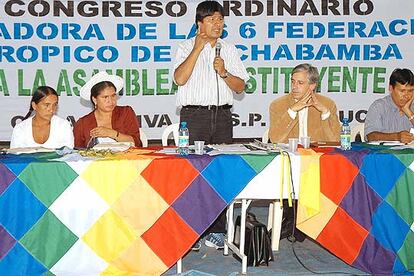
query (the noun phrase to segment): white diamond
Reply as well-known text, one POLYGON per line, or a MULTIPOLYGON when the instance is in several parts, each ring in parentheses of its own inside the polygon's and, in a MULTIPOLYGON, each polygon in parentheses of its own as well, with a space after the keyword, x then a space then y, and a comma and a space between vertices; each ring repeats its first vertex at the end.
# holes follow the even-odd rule
POLYGON ((51 272, 57 275, 63 275, 67 276, 72 275, 82 275, 87 276, 98 275, 108 267, 108 263, 101 258, 92 251, 83 241, 79 239, 68 251, 51 269, 51 272))
POLYGON ((92 160, 87 160, 80 162, 69 161, 65 163, 68 165, 79 175, 90 165, 91 162, 92 164, 92 160))
POLYGON ((414 172, 414 161, 410 164, 409 168, 414 172))
MULTIPOLYGON (((235 197, 239 199, 245 198, 260 199, 276 199, 280 198, 280 181, 279 177, 282 165, 282 161, 281 154, 272 160, 260 173, 256 175, 240 193, 240 194, 235 197)), ((300 170, 300 155, 290 154, 292 173, 294 186, 296 194, 296 198, 299 194, 300 170)), ((285 175, 283 179, 283 198, 288 198, 288 189, 287 187, 291 185, 287 180, 290 175, 290 171, 288 169, 288 164, 286 158, 284 168, 285 175)))
POLYGON ((90 228, 109 208, 108 204, 95 192, 87 184, 81 177, 77 177, 73 183, 61 194, 49 208, 56 216, 63 223, 78 237, 82 237, 90 228))

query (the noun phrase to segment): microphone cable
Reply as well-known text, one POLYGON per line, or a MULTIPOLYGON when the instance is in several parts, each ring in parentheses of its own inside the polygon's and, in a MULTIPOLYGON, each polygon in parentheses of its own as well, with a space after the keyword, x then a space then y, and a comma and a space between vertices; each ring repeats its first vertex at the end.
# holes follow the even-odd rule
MULTIPOLYGON (((215 112, 214 116, 212 133, 215 133, 216 129, 219 105, 220 101, 220 94, 219 83, 218 74, 217 70, 215 75, 216 79, 216 83, 217 99, 217 103, 215 112)), ((215 58, 220 56, 221 47, 222 47, 220 42, 217 41, 216 44, 215 54, 215 58)))
POLYGON ((216 82, 217 98, 217 104, 214 117, 214 128, 213 133, 215 132, 216 128, 218 112, 219 106, 220 92, 219 85, 218 74, 216 71, 216 82))
POLYGON ((295 196, 295 191, 293 183, 292 162, 289 153, 286 151, 281 151, 281 154, 288 156, 290 179, 290 184, 292 189, 291 196, 293 200, 292 199, 293 211, 293 215, 292 234, 286 238, 291 243, 292 249, 292 251, 296 259, 303 268, 313 274, 320 275, 334 274, 351 275, 370 275, 368 274, 357 274, 349 272, 341 271, 327 271, 321 272, 315 271, 306 266, 302 260, 301 260, 296 252, 295 247, 296 239, 294 235, 295 234, 297 210, 295 196))

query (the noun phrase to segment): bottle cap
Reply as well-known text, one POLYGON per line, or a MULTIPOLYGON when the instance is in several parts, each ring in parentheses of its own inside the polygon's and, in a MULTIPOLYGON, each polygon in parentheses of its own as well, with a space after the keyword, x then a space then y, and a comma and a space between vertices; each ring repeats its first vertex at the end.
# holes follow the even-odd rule
POLYGON ((348 122, 348 118, 343 118, 343 122, 342 120, 343 124, 348 124, 349 120, 348 122))
POLYGON ((181 123, 181 127, 183 128, 187 126, 187 122, 183 121, 181 123))

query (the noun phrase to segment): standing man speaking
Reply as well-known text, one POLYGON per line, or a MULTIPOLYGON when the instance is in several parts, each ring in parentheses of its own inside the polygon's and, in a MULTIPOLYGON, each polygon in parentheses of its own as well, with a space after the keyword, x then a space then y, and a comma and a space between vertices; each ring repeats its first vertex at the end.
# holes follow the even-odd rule
POLYGON ((182 107, 180 113, 180 121, 186 121, 189 129, 191 143, 197 140, 203 140, 208 144, 232 143, 233 133, 231 108, 233 103, 233 92, 242 93, 249 76, 242 62, 235 46, 221 39, 224 26, 224 14, 223 7, 216 1, 204 1, 197 6, 195 22, 197 26, 197 34, 195 38, 188 39, 179 45, 174 66, 174 81, 178 86, 177 105, 182 107))
MULTIPOLYGON (((209 144, 232 143, 233 137, 232 114, 231 110, 233 102, 233 92, 242 93, 249 76, 242 62, 235 46, 221 39, 224 26, 224 14, 223 7, 217 1, 204 1, 197 6, 195 21, 197 28, 197 36, 180 44, 177 51, 174 69, 174 81, 178 86, 177 105, 181 106, 180 121, 187 122, 190 135, 190 144, 197 140, 202 140, 209 144)), ((224 210, 208 230, 205 245, 219 249, 224 248, 224 237, 226 221, 226 215, 224 210)), ((201 246, 201 240, 193 246, 193 250, 198 250, 201 246)))

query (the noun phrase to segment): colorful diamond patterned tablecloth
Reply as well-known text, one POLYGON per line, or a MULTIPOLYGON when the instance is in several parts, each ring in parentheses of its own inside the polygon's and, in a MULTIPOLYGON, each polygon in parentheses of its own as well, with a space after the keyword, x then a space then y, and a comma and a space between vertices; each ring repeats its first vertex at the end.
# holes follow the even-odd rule
POLYGON ((298 218, 298 228, 350 265, 374 275, 403 275, 414 274, 414 150, 410 149, 400 150, 388 150, 384 147, 367 146, 354 144, 352 151, 335 150, 324 154, 320 157, 320 205, 318 213, 298 218))
POLYGON ((185 158, 155 155, 122 155, 102 160, 88 160, 68 162, 50 161, 54 155, 42 155, 0 156, 0 275, 146 275, 158 275, 165 271, 187 252, 191 246, 235 197, 276 155, 258 158, 247 155, 189 156, 185 158))
MULTIPOLYGON (((203 232, 252 179, 260 178, 261 172, 277 155, 259 157, 251 155, 190 156, 186 157, 128 154, 102 160, 92 160, 59 162, 50 160, 54 155, 44 155, 0 156, 0 275, 155 275, 163 273, 185 254, 203 232)), ((383 147, 371 147, 354 145, 352 152, 333 149, 300 150, 300 177, 298 227, 326 248, 349 264, 374 275, 409 274, 414 272, 414 150, 389 150, 383 147)))

